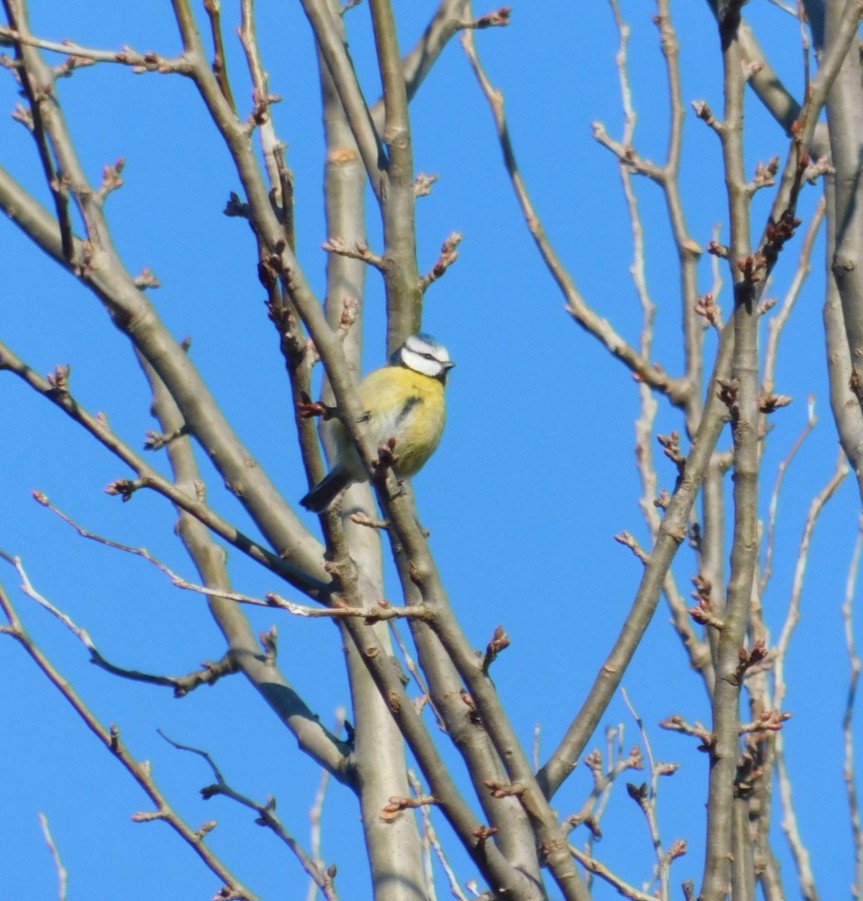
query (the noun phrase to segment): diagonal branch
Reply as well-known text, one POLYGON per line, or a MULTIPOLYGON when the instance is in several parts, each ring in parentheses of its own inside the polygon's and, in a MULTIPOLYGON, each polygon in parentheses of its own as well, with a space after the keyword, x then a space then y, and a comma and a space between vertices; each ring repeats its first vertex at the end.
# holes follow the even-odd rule
POLYGON ((345 42, 341 38, 329 4, 315 0, 300 0, 316 39, 319 51, 325 62, 341 101, 367 172, 372 190, 379 199, 381 194, 381 173, 388 165, 383 143, 377 131, 358 82, 354 68, 348 54, 345 42))
MULTIPOLYGON (((64 259, 55 220, 7 174, 0 169, 0 205, 33 241, 67 269, 71 269, 101 300, 116 326, 127 335, 139 352, 154 366, 181 410, 186 425, 204 447, 228 485, 281 556, 292 561, 299 570, 323 576, 320 546, 283 500, 261 468, 233 432, 183 348, 169 334, 138 285, 122 265, 111 242, 101 203, 86 181, 55 97, 56 114, 50 119, 51 139, 58 162, 68 177, 86 225, 88 242, 75 242, 75 257, 79 262, 73 270, 64 259)), ((296 267, 260 176, 245 124, 238 122, 207 63, 192 16, 183 0, 177 0, 175 8, 191 73, 215 119, 230 138, 229 147, 238 151, 237 170, 257 210, 266 207, 267 246, 281 246, 289 260, 285 268, 296 267)), ((23 48, 26 64, 38 84, 52 85, 53 75, 34 50, 23 48)), ((293 278, 298 290, 310 291, 298 272, 293 278)), ((18 0, 3 0, 6 4, 17 8, 18 0)))
POLYGON ((175 749, 198 755, 208 763, 216 779, 216 783, 201 790, 202 797, 207 800, 217 795, 226 797, 251 810, 258 814, 257 825, 265 826, 284 844, 291 850, 303 869, 318 887, 327 901, 339 901, 333 884, 335 869, 326 869, 314 861, 305 851, 296 839, 289 833, 280 819, 275 813, 276 801, 271 795, 264 804, 254 801, 249 797, 238 792, 229 785, 209 753, 200 749, 174 741, 160 730, 156 730, 163 739, 175 749))
POLYGON ((501 92, 492 87, 478 59, 471 31, 465 31, 460 40, 493 114, 505 165, 528 228, 546 265, 565 298, 568 312, 581 327, 595 338, 615 357, 631 370, 635 376, 655 390, 666 395, 677 405, 684 401, 687 389, 684 383, 669 376, 643 356, 617 333, 609 322, 595 313, 584 299, 554 250, 533 207, 517 164, 505 117, 501 92))
POLYGON ((113 432, 102 417, 91 414, 75 401, 69 392, 57 390, 50 382, 40 376, 0 341, 0 370, 12 372, 47 400, 53 403, 96 438, 99 442, 131 468, 137 474, 136 487, 145 487, 156 491, 190 514, 232 545, 290 583, 295 584, 313 597, 320 597, 328 591, 328 584, 321 580, 312 579, 240 531, 213 511, 202 501, 183 492, 147 463, 113 432))
POLYGON ((106 729, 72 687, 31 639, 4 589, 0 585, 0 605, 9 625, 0 626, 0 633, 14 638, 48 679, 66 700, 89 729, 138 784, 155 806, 155 811, 137 814, 132 818, 139 822, 150 820, 161 820, 171 827, 202 861, 221 881, 234 898, 242 898, 248 901, 260 901, 257 896, 236 879, 204 840, 207 829, 194 830, 176 812, 159 789, 151 774, 149 763, 136 760, 121 741, 119 730, 113 725, 106 729))
POLYGON ((86 630, 76 625, 70 617, 59 609, 35 589, 19 557, 13 557, 0 549, 0 557, 13 565, 22 581, 20 586, 22 591, 55 617, 73 633, 89 652, 92 663, 105 671, 123 678, 148 684, 173 687, 175 697, 182 697, 201 685, 207 684, 212 685, 221 677, 238 671, 236 665, 227 655, 216 663, 204 664, 201 670, 179 677, 162 676, 117 666, 106 659, 98 649, 86 630))
MULTIPOLYGON (((687 535, 690 514, 710 463, 719 437, 729 417, 727 408, 714 389, 708 396, 703 415, 676 488, 668 503, 664 517, 629 613, 609 655, 599 671, 588 695, 561 742, 538 773, 539 784, 550 799, 572 771, 611 700, 654 614, 674 556, 687 535)), ((729 373, 734 343, 733 329, 726 325, 721 334, 711 384, 715 385, 729 373)))

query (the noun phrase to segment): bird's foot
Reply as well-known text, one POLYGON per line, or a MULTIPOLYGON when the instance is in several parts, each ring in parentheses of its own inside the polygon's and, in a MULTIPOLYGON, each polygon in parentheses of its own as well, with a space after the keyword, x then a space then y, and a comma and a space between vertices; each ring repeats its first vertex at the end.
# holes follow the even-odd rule
POLYGON ((378 470, 384 470, 394 467, 399 458, 395 453, 396 439, 391 437, 385 444, 378 447, 378 456, 375 465, 378 470))
POLYGON ((319 416, 326 420, 330 419, 337 414, 337 408, 328 406, 322 402, 313 402, 307 394, 303 393, 302 399, 297 405, 297 409, 299 414, 302 419, 307 419, 319 416))

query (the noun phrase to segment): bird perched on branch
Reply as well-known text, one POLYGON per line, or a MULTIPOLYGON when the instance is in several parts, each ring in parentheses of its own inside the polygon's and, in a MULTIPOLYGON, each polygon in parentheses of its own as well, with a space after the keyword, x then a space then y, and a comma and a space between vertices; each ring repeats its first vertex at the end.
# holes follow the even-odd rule
MULTIPOLYGON (((454 366, 445 347, 425 333, 410 336, 392 355, 387 365, 370 373, 358 385, 357 390, 365 410, 365 418, 370 437, 377 447, 391 446, 393 451, 393 470, 400 480, 413 475, 421 469, 439 444, 445 424, 444 390, 449 370, 454 366)), ((334 464, 328 475, 310 490, 300 502, 306 509, 318 513, 325 511, 350 484, 368 481, 369 475, 349 435, 341 422, 334 420, 331 427, 335 447, 334 464)))

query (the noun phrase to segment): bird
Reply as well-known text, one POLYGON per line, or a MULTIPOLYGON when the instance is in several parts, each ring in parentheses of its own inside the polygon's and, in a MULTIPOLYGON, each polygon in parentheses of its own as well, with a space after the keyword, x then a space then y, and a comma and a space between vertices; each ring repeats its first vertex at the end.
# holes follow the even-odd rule
MULTIPOLYGON (((388 364, 368 374, 356 387, 365 410, 364 418, 370 437, 376 447, 391 446, 394 454, 393 470, 400 481, 417 473, 425 464, 440 443, 445 423, 445 406, 444 391, 450 369, 455 365, 446 348, 428 334, 418 333, 410 336, 391 356, 388 364)), ((299 501, 303 507, 317 514, 327 510, 349 485, 369 480, 369 474, 346 429, 338 419, 333 419, 330 426, 335 448, 334 463, 329 473, 299 501)))

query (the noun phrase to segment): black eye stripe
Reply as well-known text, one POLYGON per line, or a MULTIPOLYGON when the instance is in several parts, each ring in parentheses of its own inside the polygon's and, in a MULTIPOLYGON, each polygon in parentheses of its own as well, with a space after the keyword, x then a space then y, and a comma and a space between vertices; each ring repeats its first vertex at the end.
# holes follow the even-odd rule
MULTIPOLYGON (((406 345, 403 349, 409 354, 434 364, 439 367, 444 367, 448 361, 440 360, 435 352, 424 350, 414 347, 410 347, 406 345)), ((410 366, 404 354, 402 357, 402 363, 410 366)))

